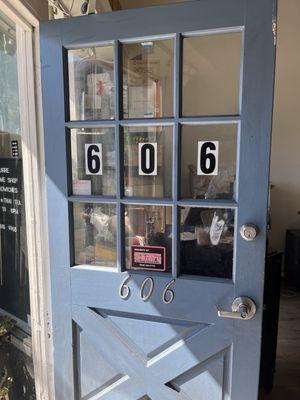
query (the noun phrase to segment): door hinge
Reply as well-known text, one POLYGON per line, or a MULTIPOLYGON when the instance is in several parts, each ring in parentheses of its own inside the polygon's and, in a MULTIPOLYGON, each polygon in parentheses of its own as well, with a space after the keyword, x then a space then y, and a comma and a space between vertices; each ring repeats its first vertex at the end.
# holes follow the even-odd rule
POLYGON ((277 20, 275 16, 272 21, 272 29, 274 41, 274 46, 278 45, 277 44, 277 20))

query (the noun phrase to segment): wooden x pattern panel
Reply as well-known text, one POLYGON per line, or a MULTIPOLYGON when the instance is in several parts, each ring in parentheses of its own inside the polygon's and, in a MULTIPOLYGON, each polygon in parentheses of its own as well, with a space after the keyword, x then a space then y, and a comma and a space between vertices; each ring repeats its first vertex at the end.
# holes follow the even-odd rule
POLYGON ((83 330, 91 342, 105 360, 117 370, 125 371, 130 379, 124 379, 120 384, 116 383, 107 388, 104 394, 102 391, 92 397, 93 400, 104 399, 108 399, 115 400, 116 396, 115 390, 120 390, 126 399, 126 393, 130 393, 128 399, 136 400, 146 394, 153 400, 185 400, 185 395, 176 392, 165 384, 196 365, 201 363, 211 356, 230 346, 230 337, 225 335, 219 327, 211 325, 201 330, 185 341, 181 340, 151 360, 147 362, 135 350, 124 335, 119 331, 110 323, 109 318, 104 318, 88 308, 83 306, 73 305, 73 319, 83 330), (218 340, 214 340, 212 345, 212 336, 217 336, 218 340))

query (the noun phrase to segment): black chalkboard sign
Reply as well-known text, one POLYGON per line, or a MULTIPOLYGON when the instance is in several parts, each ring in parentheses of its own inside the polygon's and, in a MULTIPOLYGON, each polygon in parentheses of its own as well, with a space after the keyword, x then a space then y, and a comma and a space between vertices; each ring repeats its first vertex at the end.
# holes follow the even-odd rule
POLYGON ((29 313, 29 286, 27 262, 26 233, 23 188, 22 160, 17 158, 2 158, 0 161, 0 307, 19 318, 27 322, 29 313))

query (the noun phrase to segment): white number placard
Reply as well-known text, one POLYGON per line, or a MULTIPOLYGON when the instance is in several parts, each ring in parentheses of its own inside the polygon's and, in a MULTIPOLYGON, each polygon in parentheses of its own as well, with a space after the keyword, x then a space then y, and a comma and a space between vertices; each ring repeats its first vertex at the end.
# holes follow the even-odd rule
POLYGON ((85 169, 86 175, 102 175, 103 173, 102 158, 102 145, 101 143, 99 144, 94 143, 90 144, 85 144, 85 169))
POLYGON ((218 175, 218 169, 219 147, 219 141, 198 141, 198 152, 197 171, 197 175, 218 175))
POLYGON ((156 176, 157 174, 157 143, 139 143, 139 175, 149 175, 156 176))

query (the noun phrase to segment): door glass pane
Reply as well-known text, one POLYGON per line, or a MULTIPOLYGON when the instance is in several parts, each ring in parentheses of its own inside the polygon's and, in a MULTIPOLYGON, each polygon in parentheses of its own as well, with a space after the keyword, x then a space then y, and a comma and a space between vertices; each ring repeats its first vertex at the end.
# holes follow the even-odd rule
POLYGON ((114 119, 115 110, 114 101, 114 50, 111 44, 106 46, 96 47, 73 50, 69 50, 68 54, 69 94, 70 118, 72 120, 114 119))
POLYGON ((168 206, 132 205, 125 205, 125 243, 126 269, 147 270, 166 271, 170 272, 172 268, 172 207, 168 206))
POLYGON ((173 98, 173 40, 169 39, 165 40, 146 40, 142 42, 123 44, 123 108, 124 118, 151 118, 172 116, 173 98))
POLYGON ((182 93, 183 97, 182 112, 183 116, 210 115, 218 115, 239 114, 239 94, 241 63, 241 57, 242 33, 227 33, 202 36, 185 37, 183 41, 183 84, 182 93))
POLYGON ((114 128, 99 128, 95 129, 71 129, 71 145, 72 167, 72 193, 75 195, 103 195, 112 196, 116 194, 116 165, 115 142, 115 132, 114 128))
POLYGON ((107 267, 112 267, 116 266, 116 261, 117 257, 116 252, 116 207, 114 204, 94 203, 74 203, 73 209, 74 221, 74 232, 75 264, 86 264, 97 265, 107 267))
POLYGON ((231 209, 197 208, 195 207, 182 207, 180 214, 180 273, 185 274, 225 278, 232 279, 233 257, 234 225, 235 215, 235 211, 231 209))
POLYGON ((148 127, 124 127, 124 176, 125 196, 129 196, 159 198, 167 198, 172 196, 172 151, 173 135, 171 126, 166 126, 148 127))
POLYGON ((236 166, 237 140, 238 124, 224 124, 206 125, 186 125, 182 126, 181 174, 181 198, 212 199, 231 199, 235 196, 236 166))

